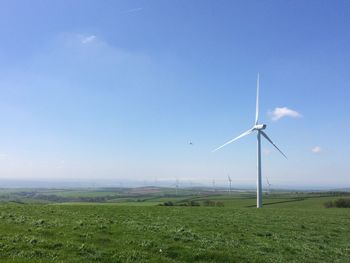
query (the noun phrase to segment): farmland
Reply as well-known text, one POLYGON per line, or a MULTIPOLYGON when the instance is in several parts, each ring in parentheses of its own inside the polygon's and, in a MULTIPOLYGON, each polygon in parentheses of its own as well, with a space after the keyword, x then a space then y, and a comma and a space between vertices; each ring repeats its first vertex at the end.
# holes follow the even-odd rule
POLYGON ((322 205, 327 201, 341 197, 350 197, 345 193, 300 193, 276 192, 264 197, 265 208, 259 210, 255 209, 255 195, 250 192, 236 192, 230 195, 226 192, 216 192, 192 190, 182 190, 175 196, 173 189, 74 189, 18 189, 14 190, 2 189, 0 193, 1 197, 0 212, 0 262, 349 262, 350 254, 350 209, 331 208, 327 209, 322 205), (59 197, 55 202, 53 196, 59 197))

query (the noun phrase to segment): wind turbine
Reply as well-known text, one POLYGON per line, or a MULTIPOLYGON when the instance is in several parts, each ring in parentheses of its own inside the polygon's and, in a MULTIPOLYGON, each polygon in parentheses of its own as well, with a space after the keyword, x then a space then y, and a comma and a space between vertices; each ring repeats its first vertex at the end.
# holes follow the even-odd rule
POLYGON ((267 175, 266 178, 268 189, 268 194, 270 194, 270 187, 271 185, 269 181, 267 175))
POLYGON ((231 186, 232 180, 228 174, 229 186, 229 192, 231 195, 231 186))
POLYGON ((269 142, 286 158, 288 158, 286 156, 273 142, 263 130, 266 129, 266 124, 259 124, 259 74, 258 72, 257 81, 257 86, 256 107, 255 122, 253 127, 248 130, 237 137, 227 142, 214 150, 212 151, 214 152, 231 143, 241 138, 254 132, 257 132, 257 208, 261 208, 262 206, 262 183, 261 154, 261 135, 269 142))
POLYGON ((175 188, 176 186, 176 195, 178 195, 179 181, 180 180, 176 179, 175 188))

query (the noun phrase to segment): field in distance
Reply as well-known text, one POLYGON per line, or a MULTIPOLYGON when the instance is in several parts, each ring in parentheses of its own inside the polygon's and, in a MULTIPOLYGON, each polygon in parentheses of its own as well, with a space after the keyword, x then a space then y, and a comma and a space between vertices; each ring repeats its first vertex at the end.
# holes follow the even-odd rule
POLYGON ((55 189, 0 189, 0 262, 349 262, 350 254, 350 209, 342 208, 325 208, 324 202, 341 198, 350 198, 347 192, 289 192, 275 191, 264 195, 264 208, 259 210, 255 208, 256 201, 254 192, 240 192, 214 191, 210 189, 179 189, 177 195, 174 189, 166 188, 147 187, 143 188, 55 189))

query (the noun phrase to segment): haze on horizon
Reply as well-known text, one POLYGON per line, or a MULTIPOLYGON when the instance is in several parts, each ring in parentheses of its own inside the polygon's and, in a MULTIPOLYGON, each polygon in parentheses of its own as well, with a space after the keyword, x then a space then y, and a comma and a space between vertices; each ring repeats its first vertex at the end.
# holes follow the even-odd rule
POLYGON ((256 139, 251 135, 215 153, 210 150, 241 133, 254 122, 256 74, 260 72, 260 101, 261 121, 267 124, 270 137, 288 156, 287 161, 267 143, 263 141, 263 176, 268 175, 271 185, 280 186, 350 187, 349 170, 350 143, 347 136, 350 125, 349 99, 350 51, 349 41, 350 3, 340 0, 331 3, 318 1, 202 1, 51 1, 6 1, 1 2, 0 15, 0 121, 0 180, 78 180, 85 181, 126 179, 131 180, 190 180, 198 182, 215 180, 224 182, 230 173, 233 185, 254 185, 256 178, 256 139))

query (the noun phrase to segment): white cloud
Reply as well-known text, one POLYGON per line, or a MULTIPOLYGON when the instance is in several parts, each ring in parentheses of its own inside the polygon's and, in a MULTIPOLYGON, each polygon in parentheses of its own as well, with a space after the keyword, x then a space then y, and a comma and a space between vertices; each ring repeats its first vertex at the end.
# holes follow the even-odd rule
POLYGON ((271 112, 269 112, 269 114, 274 122, 284 117, 288 117, 297 118, 302 116, 300 113, 294 110, 290 109, 286 107, 280 107, 282 108, 277 107, 271 112))
POLYGON ((318 153, 322 152, 322 148, 320 146, 316 146, 311 149, 312 152, 317 154, 318 153))
POLYGON ((89 36, 81 36, 81 42, 82 44, 86 44, 92 42, 96 39, 96 36, 95 35, 91 35, 89 36))
POLYGON ((138 12, 143 10, 143 8, 133 8, 135 9, 131 9, 120 12, 122 13, 126 14, 124 13, 129 13, 138 12))

